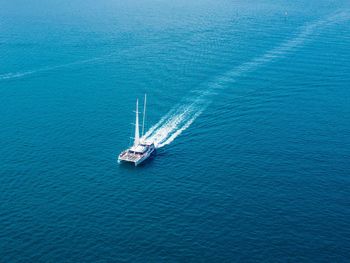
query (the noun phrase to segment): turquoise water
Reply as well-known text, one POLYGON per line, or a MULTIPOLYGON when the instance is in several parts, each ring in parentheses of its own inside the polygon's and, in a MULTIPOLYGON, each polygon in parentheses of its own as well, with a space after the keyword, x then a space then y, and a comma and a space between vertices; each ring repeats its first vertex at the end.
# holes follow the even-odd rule
POLYGON ((347 262, 350 257, 350 89, 350 5, 348 1, 253 1, 156 1, 24 1, 2 1, 0 11, 0 142, 0 262, 7 262, 231 262, 235 261, 262 262, 347 262), (147 135, 158 143, 157 156, 140 167, 116 164, 116 156, 129 145, 136 97, 142 98, 144 93, 148 93, 147 135))

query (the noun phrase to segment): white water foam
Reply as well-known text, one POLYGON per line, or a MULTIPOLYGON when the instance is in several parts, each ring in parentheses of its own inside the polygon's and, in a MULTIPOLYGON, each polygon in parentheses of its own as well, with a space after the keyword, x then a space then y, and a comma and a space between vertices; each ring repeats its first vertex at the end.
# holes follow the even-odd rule
POLYGON ((296 36, 283 42, 282 44, 260 56, 242 64, 221 75, 210 82, 206 91, 202 92, 198 91, 202 94, 187 106, 182 106, 179 108, 174 108, 146 133, 146 139, 154 142, 157 148, 160 148, 171 143, 196 120, 211 102, 210 96, 218 90, 226 87, 228 83, 233 84, 237 79, 237 78, 255 70, 260 67, 277 59, 281 59, 289 53, 300 47, 308 40, 311 35, 315 34, 316 29, 342 21, 349 20, 349 12, 343 11, 331 15, 322 20, 302 26, 296 36))
POLYGON ((154 125, 144 134, 143 138, 148 138, 152 136, 154 134, 155 130, 157 130, 166 120, 170 119, 171 116, 175 116, 175 109, 177 108, 174 108, 171 110, 165 115, 160 119, 160 121, 154 125))
POLYGON ((5 80, 9 79, 18 78, 28 75, 35 73, 35 71, 28 71, 24 72, 19 72, 11 73, 7 73, 0 75, 0 80, 5 80))
POLYGON ((159 147, 172 133, 176 131, 179 126, 190 116, 193 114, 194 110, 193 106, 191 105, 190 105, 186 107, 182 107, 179 110, 174 112, 167 120, 163 121, 163 124, 157 123, 159 124, 157 130, 156 128, 152 135, 146 137, 146 139, 155 143, 156 147, 159 147))
POLYGON ((192 118, 187 121, 184 125, 177 129, 174 133, 167 137, 167 139, 162 142, 158 144, 156 144, 157 146, 155 147, 159 148, 163 147, 169 144, 175 140, 181 133, 189 127, 202 112, 203 111, 197 111, 192 118))

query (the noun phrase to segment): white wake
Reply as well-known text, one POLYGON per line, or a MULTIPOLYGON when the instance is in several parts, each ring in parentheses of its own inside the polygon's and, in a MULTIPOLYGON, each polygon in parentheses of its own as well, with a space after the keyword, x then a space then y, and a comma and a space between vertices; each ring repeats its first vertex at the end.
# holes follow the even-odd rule
POLYGON ((228 71, 209 82, 206 91, 198 91, 201 95, 193 99, 192 102, 172 108, 166 115, 145 134, 146 139, 154 142, 157 148, 160 148, 171 143, 173 141, 185 130, 190 126, 212 101, 211 97, 219 90, 227 87, 227 84, 232 84, 239 78, 277 59, 283 58, 285 56, 289 53, 302 46, 309 39, 311 35, 315 34, 317 29, 342 21, 349 20, 349 13, 344 11, 333 14, 321 20, 302 26, 297 34, 293 37, 287 40, 278 46, 268 51, 264 54, 240 65, 228 71))
POLYGON ((62 64, 50 66, 41 67, 34 70, 22 71, 16 72, 12 72, 0 74, 0 81, 5 80, 21 78, 31 75, 38 74, 38 73, 47 72, 58 69, 66 68, 74 66, 92 63, 106 60, 108 58, 118 53, 116 52, 111 52, 111 53, 104 55, 96 57, 86 59, 78 60, 75 61, 62 64))

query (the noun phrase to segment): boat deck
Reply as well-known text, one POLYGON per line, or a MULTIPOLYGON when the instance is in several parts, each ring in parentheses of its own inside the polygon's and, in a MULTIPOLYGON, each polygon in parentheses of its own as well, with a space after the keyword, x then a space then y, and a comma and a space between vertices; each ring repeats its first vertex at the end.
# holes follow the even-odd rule
POLYGON ((143 157, 143 154, 133 153, 127 152, 125 152, 119 156, 119 159, 123 161, 131 162, 135 162, 139 160, 143 157))

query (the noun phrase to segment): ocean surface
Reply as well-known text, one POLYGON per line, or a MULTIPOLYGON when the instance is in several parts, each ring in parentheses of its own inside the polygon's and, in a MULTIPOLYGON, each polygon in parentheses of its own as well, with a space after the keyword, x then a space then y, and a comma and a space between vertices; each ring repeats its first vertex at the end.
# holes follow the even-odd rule
POLYGON ((212 0, 152 0, 48 1, 0 0, 0 262, 317 262, 350 262, 350 2, 343 0, 274 1, 212 0), (157 143, 157 155, 142 166, 118 165, 116 156, 130 145, 136 98, 142 99, 148 93, 147 137, 157 143))

